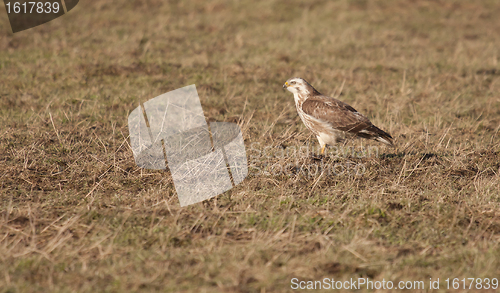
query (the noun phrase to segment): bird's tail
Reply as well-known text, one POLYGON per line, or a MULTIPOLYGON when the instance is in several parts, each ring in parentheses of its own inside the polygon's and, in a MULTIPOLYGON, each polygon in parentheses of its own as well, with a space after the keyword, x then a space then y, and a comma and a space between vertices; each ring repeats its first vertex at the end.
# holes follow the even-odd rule
POLYGON ((395 147, 392 136, 386 132, 373 125, 370 126, 362 130, 358 133, 358 136, 365 138, 372 139, 386 144, 390 146, 395 147))

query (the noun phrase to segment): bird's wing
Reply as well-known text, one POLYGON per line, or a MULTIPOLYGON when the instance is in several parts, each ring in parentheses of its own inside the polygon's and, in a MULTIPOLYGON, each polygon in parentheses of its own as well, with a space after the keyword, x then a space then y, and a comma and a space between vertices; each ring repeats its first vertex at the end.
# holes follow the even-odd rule
POLYGON ((352 107, 345 103, 336 99, 325 96, 314 96, 307 99, 302 105, 302 110, 307 114, 312 116, 317 119, 330 124, 335 129, 336 129, 348 132, 356 133, 372 125, 368 118, 365 117, 352 107))

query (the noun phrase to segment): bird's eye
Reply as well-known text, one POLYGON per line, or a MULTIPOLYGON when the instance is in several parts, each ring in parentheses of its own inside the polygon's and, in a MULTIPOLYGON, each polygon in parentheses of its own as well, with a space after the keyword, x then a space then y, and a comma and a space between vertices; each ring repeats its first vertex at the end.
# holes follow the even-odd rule
POLYGON ((291 84, 295 84, 296 82, 295 81, 291 81, 291 84))

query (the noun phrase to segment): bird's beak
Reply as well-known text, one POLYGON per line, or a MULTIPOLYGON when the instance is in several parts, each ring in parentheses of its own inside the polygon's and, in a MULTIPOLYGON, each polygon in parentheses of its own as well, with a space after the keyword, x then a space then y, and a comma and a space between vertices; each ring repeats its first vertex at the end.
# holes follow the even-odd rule
POLYGON ((289 86, 287 81, 286 83, 285 81, 285 85, 284 83, 283 88, 285 89, 289 86))

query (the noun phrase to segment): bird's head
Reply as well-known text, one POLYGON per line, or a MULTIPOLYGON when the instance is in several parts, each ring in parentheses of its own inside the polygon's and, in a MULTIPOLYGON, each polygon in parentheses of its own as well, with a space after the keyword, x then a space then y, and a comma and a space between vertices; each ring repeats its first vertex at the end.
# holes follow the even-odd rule
POLYGON ((303 79, 298 77, 294 77, 289 79, 284 83, 283 88, 295 94, 305 95, 314 94, 319 94, 319 92, 310 85, 307 81, 303 79))

